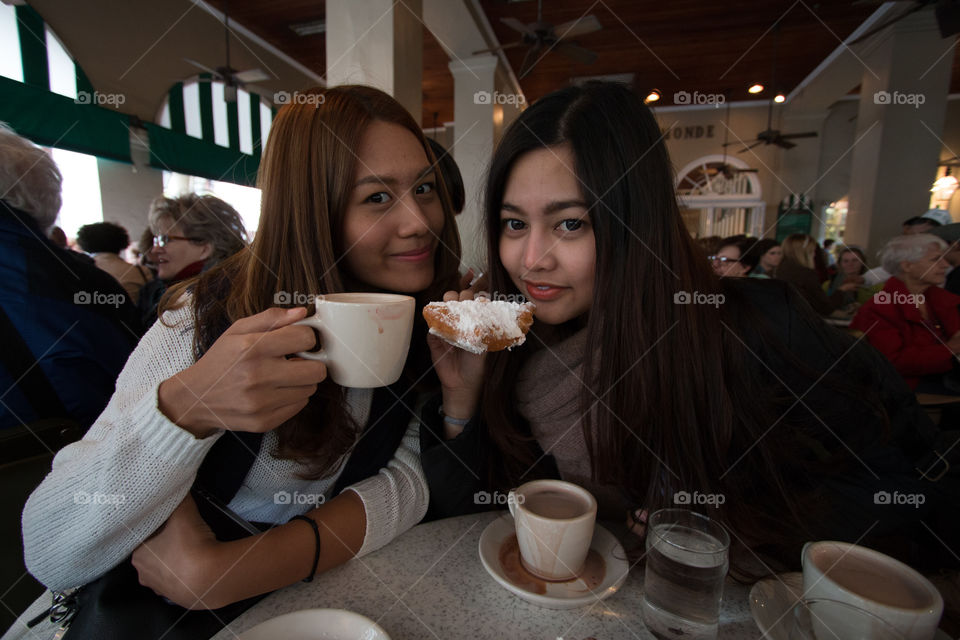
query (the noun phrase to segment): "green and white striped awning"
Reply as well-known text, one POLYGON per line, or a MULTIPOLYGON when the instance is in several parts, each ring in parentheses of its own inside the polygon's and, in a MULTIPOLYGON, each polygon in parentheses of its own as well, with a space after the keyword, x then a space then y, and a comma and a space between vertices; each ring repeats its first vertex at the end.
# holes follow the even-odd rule
MULTIPOLYGON (((129 129, 133 120, 140 126, 140 121, 122 111, 122 102, 97 100, 99 95, 76 61, 72 60, 39 14, 27 5, 12 6, 0 4, 0 86, 0 119, 19 133, 39 144, 71 150, 110 159, 131 162, 129 129)), ((158 124, 143 124, 149 133, 150 163, 154 167, 201 177, 247 185, 254 185, 262 147, 273 116, 271 108, 255 94, 239 90, 237 102, 223 101, 223 84, 201 75, 198 81, 174 84, 156 118, 158 124)))
POLYGON ((77 97, 84 94, 93 95, 93 89, 80 67, 74 63, 72 78, 51 74, 48 44, 53 37, 36 11, 26 5, 10 6, 0 5, 3 32, 0 36, 8 48, 15 42, 19 43, 19 74, 15 66, 16 60, 6 50, 4 73, 18 77, 0 77, 0 121, 6 122, 18 133, 38 143, 127 162, 131 162, 128 123, 130 117, 115 110, 92 104, 81 104, 77 97), (58 92, 51 89, 51 78, 58 92))

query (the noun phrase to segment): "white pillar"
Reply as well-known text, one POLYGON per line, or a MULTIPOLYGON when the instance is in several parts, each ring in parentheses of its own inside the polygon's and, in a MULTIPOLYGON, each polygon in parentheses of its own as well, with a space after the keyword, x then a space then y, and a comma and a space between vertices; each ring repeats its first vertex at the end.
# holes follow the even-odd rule
POLYGON ((877 45, 864 59, 866 67, 862 77, 855 144, 852 154, 849 207, 844 242, 864 247, 871 256, 890 238, 900 234, 902 220, 922 214, 928 207, 931 186, 935 177, 939 155, 943 146, 941 142, 953 55, 951 47, 954 37, 944 39, 940 37, 932 11, 923 11, 906 18, 881 35, 877 45))
POLYGON ((462 247, 464 268, 486 269, 486 254, 484 246, 482 208, 486 172, 493 152, 495 127, 494 114, 495 74, 498 59, 491 54, 450 61, 449 66, 454 79, 455 123, 455 141, 452 151, 463 177, 466 196, 465 208, 458 219, 462 247))
POLYGON ((97 162, 103 215, 103 220, 119 224, 127 230, 132 243, 136 244, 144 230, 148 225, 148 215, 151 202, 156 198, 163 195, 163 171, 149 165, 149 151, 146 144, 147 132, 141 129, 131 129, 131 156, 133 164, 119 162, 98 158, 97 162))
POLYGON ((376 87, 395 97, 414 117, 419 124, 422 117, 422 90, 421 86, 423 45, 422 0, 405 0, 401 3, 390 0, 327 0, 326 5, 326 50, 327 70, 326 79, 328 86, 343 84, 362 84, 376 87))

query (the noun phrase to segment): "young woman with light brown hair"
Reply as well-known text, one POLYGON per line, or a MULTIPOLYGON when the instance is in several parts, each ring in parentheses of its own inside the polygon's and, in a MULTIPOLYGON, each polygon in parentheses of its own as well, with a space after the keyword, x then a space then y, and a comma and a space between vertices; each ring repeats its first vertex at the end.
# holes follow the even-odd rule
POLYGON ((375 391, 343 388, 328 379, 324 364, 287 356, 316 346, 312 328, 292 324, 306 316, 304 307, 278 308, 276 300, 345 291, 381 291, 413 295, 421 304, 458 285, 459 241, 445 189, 433 167, 435 160, 416 122, 393 98, 375 88, 348 86, 308 91, 310 102, 283 106, 273 125, 260 168, 261 222, 253 244, 207 272, 170 290, 161 304, 161 320, 147 333, 121 373, 112 402, 81 443, 65 448, 55 459, 52 472, 28 500, 23 519, 27 567, 54 591, 88 583, 131 556, 141 584, 189 610, 216 608, 282 587, 379 548, 424 517, 428 490, 419 464, 416 431, 409 427, 417 390, 431 385, 425 327, 417 325, 404 375, 396 385, 375 391), (246 521, 274 526, 265 532, 226 542, 217 540, 199 513, 190 489, 201 489, 246 521), (114 496, 108 507, 92 508, 74 501, 75 491, 114 496))
POLYGON ((815 256, 817 249, 817 242, 808 234, 793 234, 784 239, 782 244, 783 258, 773 277, 791 283, 812 308, 822 316, 826 316, 843 306, 845 293, 855 291, 860 284, 854 282, 846 282, 838 286, 831 295, 827 295, 823 290, 815 268, 815 256))

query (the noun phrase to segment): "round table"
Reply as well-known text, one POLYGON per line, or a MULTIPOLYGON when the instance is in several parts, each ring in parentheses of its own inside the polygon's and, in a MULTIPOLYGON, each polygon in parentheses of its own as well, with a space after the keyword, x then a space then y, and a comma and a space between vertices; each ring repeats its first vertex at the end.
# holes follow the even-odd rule
MULTIPOLYGON (((652 638, 641 621, 639 604, 643 585, 643 569, 633 569, 618 593, 580 609, 554 610, 538 607, 511 594, 492 579, 483 567, 478 554, 479 537, 486 526, 505 512, 489 512, 430 522, 414 527, 380 550, 320 575, 311 583, 299 583, 273 593, 228 625, 212 640, 232 640, 238 634, 270 618, 296 610, 314 608, 342 608, 365 615, 383 627, 393 640, 436 638, 463 638, 478 639, 523 638, 579 640, 594 637, 600 640, 652 638)), ((747 600, 749 587, 727 580, 721 612, 720 638, 758 638, 762 635, 751 617, 747 600)), ((620 537, 627 532, 607 527, 620 537)))
MULTIPOLYGON (((484 569, 478 555, 479 538, 486 526, 498 517, 510 517, 504 512, 488 512, 420 524, 379 550, 320 575, 311 583, 299 583, 276 591, 233 621, 212 640, 235 640, 238 634, 268 619, 297 610, 316 608, 346 609, 367 616, 384 628, 393 640, 468 638, 472 640, 511 638, 582 640, 651 639, 639 616, 644 574, 639 566, 631 571, 620 590, 606 599, 578 609, 554 610, 534 606, 502 588, 484 569)), ((719 638, 761 638, 761 634, 751 616, 747 599, 749 587, 726 580, 720 618, 719 638)), ((32 630, 26 629, 25 622, 50 606, 49 590, 29 607, 0 640, 47 640, 54 636, 56 626, 45 620, 32 630)), ((622 540, 629 535, 623 525, 603 524, 622 540)))

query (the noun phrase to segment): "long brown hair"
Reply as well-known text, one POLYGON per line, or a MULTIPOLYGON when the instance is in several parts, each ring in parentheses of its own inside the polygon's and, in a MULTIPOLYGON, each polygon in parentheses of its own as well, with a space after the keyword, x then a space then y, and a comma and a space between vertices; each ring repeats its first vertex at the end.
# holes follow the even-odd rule
MULTIPOLYGON (((355 153, 369 124, 377 120, 407 128, 418 140, 431 164, 437 161, 415 121, 405 109, 389 95, 371 87, 349 85, 330 88, 317 88, 302 92, 304 99, 283 106, 273 123, 260 166, 257 185, 262 191, 260 225, 252 245, 212 270, 168 292, 161 310, 183 303, 181 293, 191 289, 194 299, 194 352, 198 359, 234 321, 276 306, 294 306, 299 295, 336 293, 360 285, 342 268, 344 223, 358 160, 355 153), (275 297, 280 291, 292 296, 286 300, 275 297)), ((300 413, 278 427, 277 457, 293 459, 309 466, 305 478, 322 478, 337 467, 354 442, 357 426, 353 424, 345 405, 344 389, 327 379, 300 413)), ((459 237, 444 183, 437 179, 445 219, 435 256, 433 285, 418 295, 418 306, 442 297, 443 292, 455 286, 460 258, 459 237)), ((426 330, 418 312, 403 380, 422 383, 429 368, 429 355, 425 341, 426 330)))
POLYGON ((782 243, 783 257, 784 260, 794 262, 804 267, 812 269, 816 266, 814 261, 817 247, 817 243, 810 235, 797 233, 787 236, 782 243))
MULTIPOLYGON (((776 310, 797 302, 782 284, 764 279, 718 279, 685 228, 679 212, 670 160, 657 122, 642 100, 627 88, 610 83, 589 83, 555 92, 534 103, 509 127, 494 155, 487 184, 485 211, 491 291, 519 294, 498 257, 503 195, 515 161, 529 151, 562 144, 569 145, 595 237, 596 265, 593 299, 588 316, 558 327, 533 324, 531 339, 519 350, 489 354, 481 410, 486 429, 498 452, 489 455, 493 477, 508 485, 525 480, 540 456, 527 423, 517 411, 514 391, 519 372, 534 349, 548 348, 552 334, 568 334, 586 323, 587 333, 580 398, 581 426, 588 449, 594 481, 619 487, 631 505, 650 510, 673 506, 678 492, 724 495, 721 506, 697 506, 735 531, 735 566, 746 548, 768 543, 777 557, 793 560, 808 532, 817 499, 809 474, 843 465, 845 454, 812 460, 806 454, 820 426, 794 400, 814 383, 850 397, 850 406, 862 412, 864 438, 874 435, 884 416, 877 417, 878 397, 853 374, 847 383, 794 362, 769 329, 771 321, 743 291, 748 289, 766 296, 776 310), (757 355, 776 360, 784 382, 774 380, 757 355), (693 296, 719 296, 720 304, 683 304, 693 296)), ((829 424, 838 413, 811 395, 807 403, 829 424)), ((815 320, 801 314, 797 323, 810 321, 807 335, 821 335, 815 320)), ((824 349, 824 358, 842 356, 824 349)), ((860 366, 861 379, 870 370, 860 366)))

